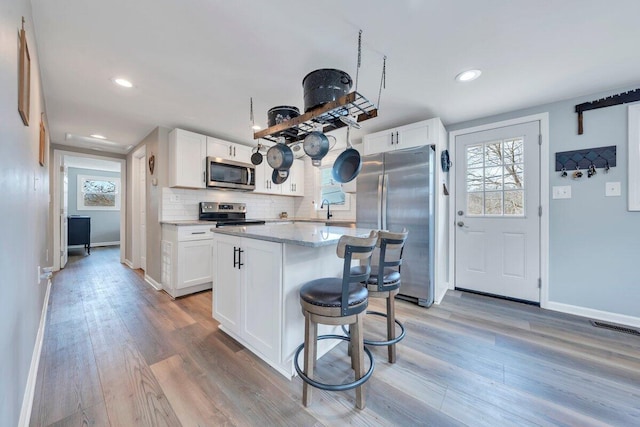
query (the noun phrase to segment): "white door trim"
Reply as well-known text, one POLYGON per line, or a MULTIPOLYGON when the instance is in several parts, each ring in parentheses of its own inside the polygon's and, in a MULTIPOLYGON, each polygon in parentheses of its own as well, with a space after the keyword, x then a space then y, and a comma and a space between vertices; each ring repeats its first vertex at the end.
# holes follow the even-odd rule
POLYGON ((146 242, 141 242, 140 230, 141 226, 140 221, 140 217, 141 203, 145 202, 144 200, 140 201, 140 182, 139 159, 146 156, 146 145, 143 145, 132 154, 132 210, 132 241, 131 268, 136 269, 141 268, 141 260, 142 244, 146 244, 146 242))
POLYGON ((54 215, 52 215, 53 221, 53 252, 58 255, 53 257, 53 266, 55 271, 60 270, 60 258, 59 253, 60 249, 60 225, 59 221, 60 203, 60 191, 61 193, 59 174, 59 169, 61 162, 63 156, 85 157, 90 158, 111 161, 120 163, 121 172, 121 182, 125 184, 120 186, 120 245, 120 262, 124 263, 125 259, 126 225, 126 160, 104 156, 95 155, 57 149, 54 149, 54 159, 51 165, 52 170, 49 178, 53 181, 53 209, 54 215))
POLYGON ((449 132, 449 152, 452 163, 449 173, 450 187, 449 220, 449 289, 455 289, 455 261, 455 203, 451 202, 455 199, 456 184, 455 179, 456 174, 455 141, 457 136, 466 134, 535 121, 539 121, 542 143, 540 153, 540 204, 542 208, 542 213, 540 227, 540 260, 541 278, 540 305, 543 309, 548 307, 549 299, 548 277, 549 259, 549 169, 550 165, 549 148, 549 114, 546 112, 498 122, 497 122, 449 132))

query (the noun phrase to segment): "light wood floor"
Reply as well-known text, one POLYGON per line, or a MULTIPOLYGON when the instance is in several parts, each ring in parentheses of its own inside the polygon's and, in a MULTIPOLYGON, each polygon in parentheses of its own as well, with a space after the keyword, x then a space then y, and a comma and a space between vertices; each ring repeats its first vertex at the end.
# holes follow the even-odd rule
MULTIPOLYGON (((394 366, 386 363, 386 348, 373 348, 377 367, 366 387, 367 407, 361 411, 354 409, 354 391, 328 393, 314 389, 314 401, 308 409, 301 405, 301 380, 287 380, 217 329, 217 322, 211 318, 211 291, 174 300, 144 283, 141 273, 120 264, 116 248, 95 248, 90 256, 71 256, 68 266, 54 277, 42 356, 39 369, 31 425, 80 426, 204 426, 237 425, 241 426, 430 425, 508 426, 553 425, 589 426, 593 425, 640 426, 640 337, 592 327, 586 319, 545 311, 536 307, 464 293, 449 292, 441 305, 426 309, 398 300, 397 315, 407 326, 407 336, 398 347, 398 361, 394 366)), ((344 343, 320 360, 317 375, 326 380, 343 380, 350 375, 344 343)), ((365 323, 370 339, 382 333, 383 321, 369 315, 365 323)))

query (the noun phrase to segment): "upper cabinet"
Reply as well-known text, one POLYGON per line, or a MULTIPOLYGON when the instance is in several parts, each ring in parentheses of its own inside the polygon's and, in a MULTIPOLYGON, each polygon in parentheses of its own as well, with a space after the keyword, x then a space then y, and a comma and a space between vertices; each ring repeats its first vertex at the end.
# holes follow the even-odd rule
POLYGON ((169 134, 169 187, 196 188, 206 188, 205 179, 206 181, 205 167, 207 144, 207 136, 180 129, 174 129, 169 134))
POLYGON ((365 155, 391 151, 420 146, 435 144, 440 121, 437 118, 427 120, 371 134, 364 136, 363 141, 365 155))
POLYGON ((206 148, 207 156, 222 158, 228 160, 233 160, 246 163, 249 163, 252 151, 252 147, 247 146, 226 141, 212 137, 206 137, 206 148))
POLYGON ((256 184, 255 193, 272 194, 292 196, 304 196, 304 161, 300 159, 295 159, 290 169, 288 178, 283 184, 275 184, 272 179, 273 175, 273 169, 269 166, 265 160, 255 168, 256 174, 256 184))
POLYGON ((287 180, 281 185, 282 190, 282 194, 286 195, 297 196, 304 196, 304 183, 305 173, 304 161, 300 159, 295 159, 290 169, 289 176, 287 180))

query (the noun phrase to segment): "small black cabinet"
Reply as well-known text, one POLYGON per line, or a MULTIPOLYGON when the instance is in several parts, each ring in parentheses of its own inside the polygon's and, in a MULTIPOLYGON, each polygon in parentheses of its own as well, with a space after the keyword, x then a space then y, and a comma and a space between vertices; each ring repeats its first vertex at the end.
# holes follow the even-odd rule
POLYGON ((90 245, 91 223, 91 218, 88 216, 73 215, 68 217, 68 246, 79 245, 83 245, 90 255, 90 245))

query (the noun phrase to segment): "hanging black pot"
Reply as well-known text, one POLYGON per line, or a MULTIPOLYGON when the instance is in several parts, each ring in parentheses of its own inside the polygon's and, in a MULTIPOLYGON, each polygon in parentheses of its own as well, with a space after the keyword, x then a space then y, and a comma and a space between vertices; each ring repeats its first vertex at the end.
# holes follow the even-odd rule
POLYGON ((335 69, 319 69, 307 74, 303 80, 304 102, 305 112, 329 102, 334 101, 349 93, 353 83, 352 79, 346 72, 335 69))

